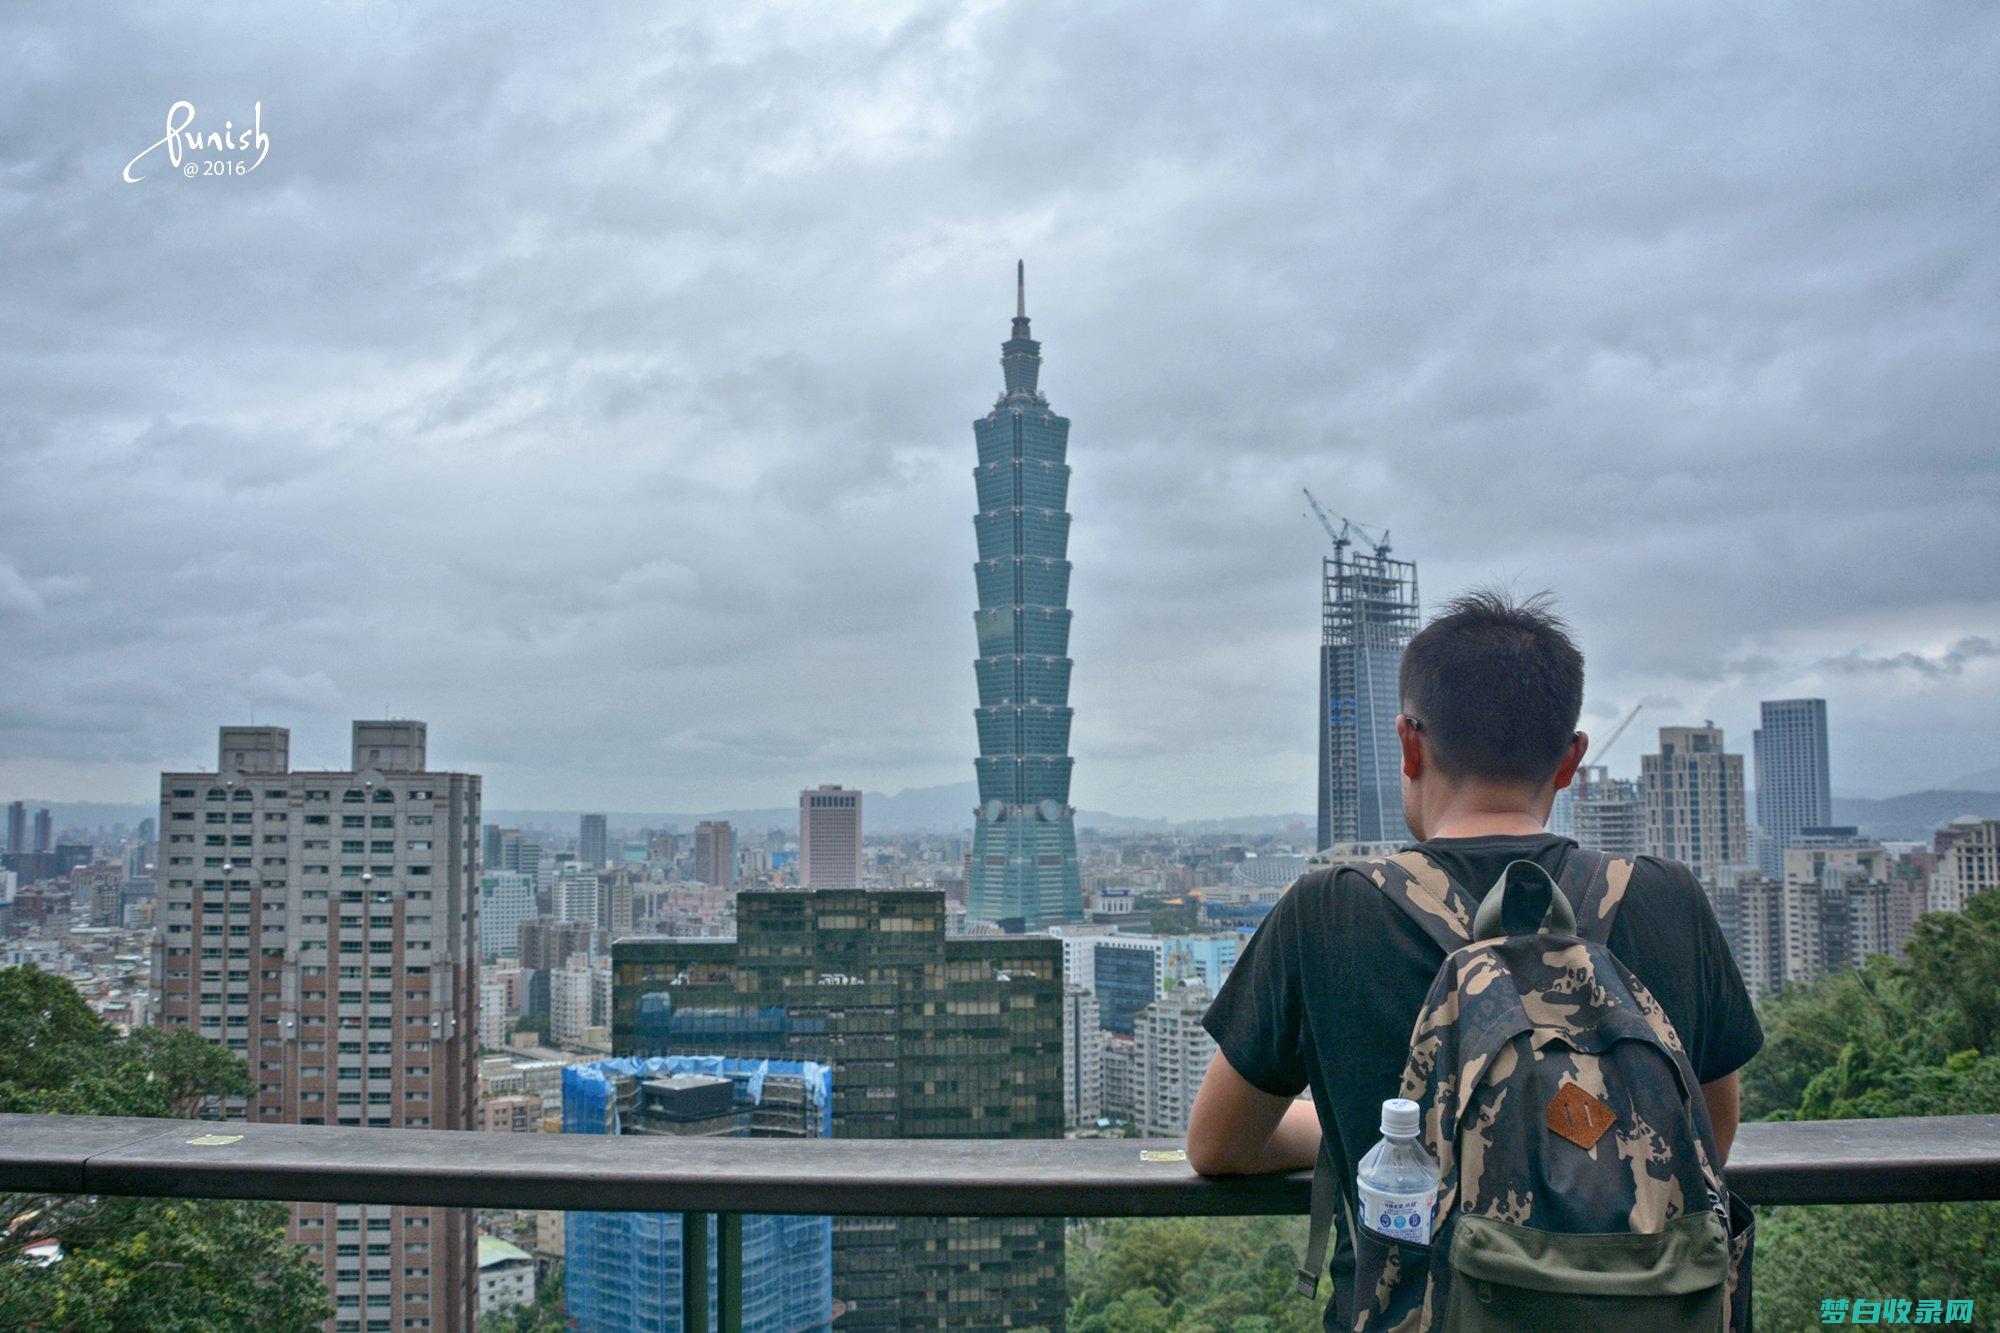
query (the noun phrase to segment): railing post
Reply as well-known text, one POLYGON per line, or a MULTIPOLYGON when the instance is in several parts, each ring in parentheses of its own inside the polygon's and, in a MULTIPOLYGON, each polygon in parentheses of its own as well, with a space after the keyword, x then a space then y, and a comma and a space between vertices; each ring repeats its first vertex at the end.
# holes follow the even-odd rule
POLYGON ((682 1328, 689 1333, 709 1333, 708 1274, 708 1223, 710 1214, 703 1212, 683 1212, 681 1216, 682 1232, 682 1328))
POLYGON ((737 1213, 718 1213, 717 1333, 741 1333, 743 1314, 742 1214, 737 1213))

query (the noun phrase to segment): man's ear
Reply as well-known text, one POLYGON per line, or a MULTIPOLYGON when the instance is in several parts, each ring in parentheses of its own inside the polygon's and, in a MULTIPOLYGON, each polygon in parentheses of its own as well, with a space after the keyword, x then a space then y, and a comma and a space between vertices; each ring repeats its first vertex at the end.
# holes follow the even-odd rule
POLYGON ((1588 734, 1577 730, 1555 775, 1553 790, 1566 789, 1572 784, 1575 774, 1589 750, 1589 739, 1588 734))
POLYGON ((1396 720, 1396 729, 1402 751, 1402 773, 1404 777, 1413 781, 1419 779, 1424 772, 1425 762, 1420 733, 1408 716, 1399 714, 1396 720))

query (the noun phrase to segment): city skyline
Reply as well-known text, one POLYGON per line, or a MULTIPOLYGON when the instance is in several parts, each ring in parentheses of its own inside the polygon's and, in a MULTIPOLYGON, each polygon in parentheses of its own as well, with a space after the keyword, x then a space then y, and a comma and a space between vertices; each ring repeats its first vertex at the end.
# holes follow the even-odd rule
POLYGON ((354 6, 319 6, 265 33, 187 5, 100 15, 15 6, 0 35, 23 59, 5 98, 24 125, 62 116, 67 133, 14 135, 0 155, 20 194, 0 302, 29 339, 2 374, 12 412, 0 440, 0 788, 50 800, 142 798, 154 771, 197 763, 209 718, 282 717, 306 756, 333 755, 348 716, 425 716, 506 806, 720 808, 763 803, 823 774, 887 792, 958 780, 975 689, 964 668, 963 406, 986 392, 994 272, 1026 253, 1063 339, 1055 398, 1090 429, 1091 465, 1076 487, 1076 723, 1077 805, 1164 817, 1312 808, 1316 530, 1294 497, 1304 483, 1336 511, 1393 527, 1432 600, 1489 579, 1560 593, 1591 659, 1585 729, 1606 730, 1628 707, 1749 737, 1760 698, 1826 697, 1845 791, 1908 792, 1993 766, 2000 657, 1990 379, 2000 136, 1965 71, 2000 51, 1993 13, 1798 12, 1797 22, 1847 39, 1786 53, 1793 96, 1743 116, 1742 62, 1769 58, 1767 21, 1634 10, 1583 16, 1554 42, 1523 16, 1484 11, 1446 33, 1420 14, 1283 12, 1144 27, 1031 6, 908 20, 885 57, 877 17, 628 17, 585 28, 522 10, 503 25, 392 6, 384 35, 354 6), (118 172, 179 96, 219 119, 261 99, 271 156, 241 182, 121 182, 118 172), (376 95, 351 107, 322 53, 365 50, 376 95), (1216 47, 1255 61, 1259 77, 1217 81, 1216 47), (125 79, 138 51, 186 82, 125 79), (1572 77, 1642 53, 1639 78, 1572 77), (1439 58, 1463 57, 1476 77, 1435 86, 1439 58), (667 53, 731 50, 729 79, 695 57, 667 53))

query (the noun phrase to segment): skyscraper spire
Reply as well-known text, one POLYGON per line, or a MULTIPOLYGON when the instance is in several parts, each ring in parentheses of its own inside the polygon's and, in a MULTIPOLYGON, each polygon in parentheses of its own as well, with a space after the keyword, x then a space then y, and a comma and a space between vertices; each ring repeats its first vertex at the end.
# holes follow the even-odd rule
POLYGON ((975 422, 977 513, 976 617, 979 755, 975 762, 981 804, 976 814, 968 893, 968 917, 1028 932, 1082 919, 1080 872, 1069 784, 1072 774, 1068 586, 1070 581, 1067 442, 1070 421, 1055 414, 1037 388, 1041 345, 1030 336, 1025 307, 1025 264, 1017 261, 1017 306, 1012 338, 1001 347, 1006 390, 987 416, 975 422))

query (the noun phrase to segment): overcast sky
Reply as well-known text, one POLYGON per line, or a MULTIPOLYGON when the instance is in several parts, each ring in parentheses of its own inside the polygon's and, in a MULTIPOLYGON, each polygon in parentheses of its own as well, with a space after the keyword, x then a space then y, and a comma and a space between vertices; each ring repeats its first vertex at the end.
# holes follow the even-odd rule
POLYGON ((1427 603, 1483 579, 1560 592, 1590 658, 1587 728, 1647 705, 1611 762, 1632 771, 1657 725, 1714 718, 1747 753, 1758 698, 1828 697, 1837 792, 1914 790, 2000 763, 2000 245, 2000 8, 1981 3, 1161 6, 448 6, 334 0, 283 6, 8 4, 0 27, 0 797, 147 799, 162 768, 211 764, 218 723, 288 723, 300 766, 343 766, 352 716, 427 718, 434 763, 485 773, 490 805, 683 810, 784 802, 817 781, 893 790, 972 777, 973 421, 997 396, 1016 257, 1024 257, 1046 392, 1072 420, 1076 802, 1131 814, 1189 816, 1311 809, 1320 529, 1303 515, 1302 484, 1418 561, 1427 603), (260 117, 269 152, 248 176, 186 179, 157 151, 120 179, 183 98, 203 131, 260 117))

